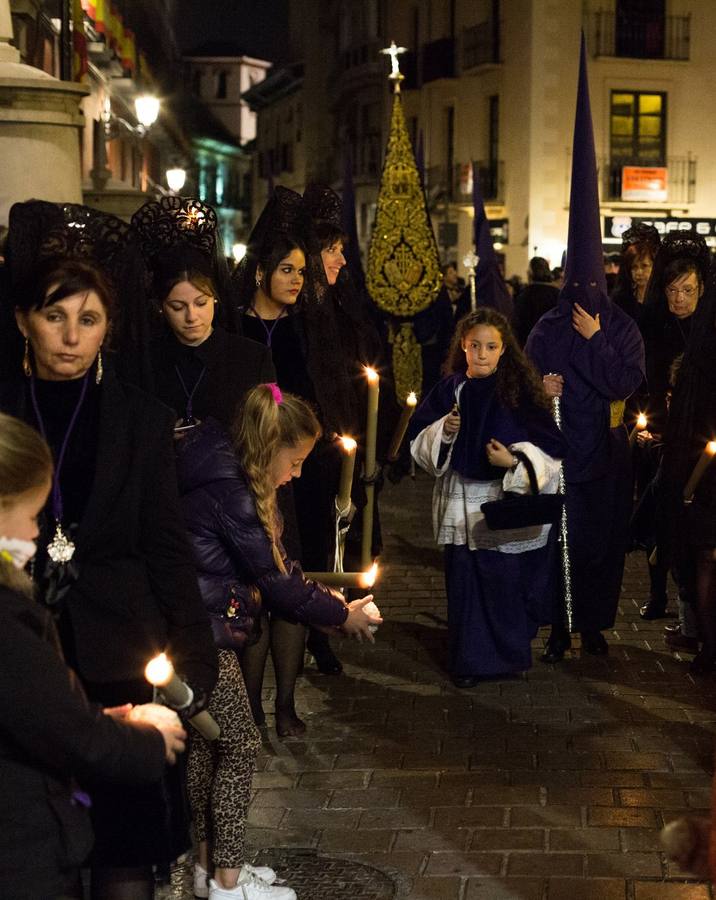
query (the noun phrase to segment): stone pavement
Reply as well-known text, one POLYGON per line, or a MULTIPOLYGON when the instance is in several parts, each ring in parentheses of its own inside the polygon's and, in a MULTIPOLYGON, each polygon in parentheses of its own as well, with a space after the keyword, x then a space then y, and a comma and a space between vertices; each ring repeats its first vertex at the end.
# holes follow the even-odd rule
MULTIPOLYGON (((716 707, 713 679, 694 680, 687 672, 685 661, 667 651, 660 636, 664 622, 644 623, 637 615, 646 590, 642 554, 630 557, 617 621, 607 658, 581 657, 577 647, 559 667, 538 663, 521 679, 484 683, 469 691, 455 690, 443 672, 445 603, 440 554, 433 545, 430 526, 431 479, 419 473, 416 480, 386 486, 381 498, 385 536, 384 564, 376 599, 386 619, 374 646, 343 642, 338 648, 346 670, 341 678, 322 677, 308 664, 297 693, 297 709, 309 725, 305 738, 281 741, 268 729, 254 784, 248 840, 255 849, 312 850, 315 858, 361 862, 392 876, 397 887, 393 896, 425 900, 700 900, 713 897, 709 887, 672 868, 659 850, 658 833, 664 823, 684 813, 708 810, 716 707)), ((300 900, 339 897, 329 887, 303 890, 295 884, 300 900)), ((391 896, 357 890, 351 896, 391 896)), ((536 654, 544 644, 544 632, 535 643, 536 654)))

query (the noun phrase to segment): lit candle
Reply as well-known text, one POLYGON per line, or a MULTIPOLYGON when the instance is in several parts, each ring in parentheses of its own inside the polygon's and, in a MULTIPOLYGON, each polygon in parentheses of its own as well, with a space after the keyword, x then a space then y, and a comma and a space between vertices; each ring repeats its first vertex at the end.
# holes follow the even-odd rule
POLYGON ((629 442, 630 446, 633 446, 636 440, 638 434, 646 429, 648 422, 646 417, 643 413, 639 413, 635 425, 632 429, 629 436, 629 442))
POLYGON ((341 518, 347 517, 350 511, 351 499, 351 492, 355 463, 357 443, 353 438, 344 436, 338 439, 343 451, 339 488, 335 503, 338 513, 341 518))
POLYGON ((368 569, 371 564, 371 556, 375 492, 374 480, 376 473, 376 445, 380 379, 376 370, 366 366, 365 371, 368 387, 365 458, 366 502, 363 513, 362 543, 361 548, 361 564, 364 569, 368 569))
POLYGON ((697 486, 703 475, 716 454, 716 440, 712 440, 707 443, 692 472, 684 489, 683 494, 684 500, 688 502, 692 499, 697 486))
POLYGON ((362 572, 304 572, 305 578, 316 581, 330 587, 339 587, 372 588, 377 578, 378 570, 377 564, 374 562, 370 568, 362 572))
MULTIPOLYGON (((188 707, 193 700, 194 695, 190 687, 177 676, 171 662, 164 652, 148 662, 145 668, 145 676, 147 681, 160 690, 168 706, 179 711, 188 707)), ((208 711, 203 710, 188 720, 209 742, 219 738, 220 730, 215 720, 208 711)))
POLYGON ((416 393, 411 391, 407 396, 405 405, 393 436, 388 454, 388 460, 393 461, 397 459, 401 445, 417 403, 417 398, 416 393))

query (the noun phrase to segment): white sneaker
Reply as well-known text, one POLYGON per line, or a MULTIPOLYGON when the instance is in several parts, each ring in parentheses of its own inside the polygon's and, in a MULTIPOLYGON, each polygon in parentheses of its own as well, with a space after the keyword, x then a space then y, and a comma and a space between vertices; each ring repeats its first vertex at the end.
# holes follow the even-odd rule
POLYGON ((277 873, 271 868, 267 866, 253 866, 248 864, 244 864, 241 869, 251 875, 253 875, 271 885, 275 883, 277 879, 277 873))
POLYGON ((209 883, 208 872, 200 864, 196 863, 194 865, 194 895, 198 898, 209 898, 209 883))
POLYGON ((297 900, 297 894, 289 887, 270 884, 255 875, 245 871, 243 866, 237 885, 233 888, 222 888, 213 878, 209 882, 209 900, 297 900))

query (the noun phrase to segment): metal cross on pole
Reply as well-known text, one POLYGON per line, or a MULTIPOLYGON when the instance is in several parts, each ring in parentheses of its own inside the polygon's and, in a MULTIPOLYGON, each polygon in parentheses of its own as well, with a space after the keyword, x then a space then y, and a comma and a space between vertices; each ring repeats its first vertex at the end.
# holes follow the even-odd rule
POLYGON ((398 47, 392 39, 390 46, 379 51, 381 54, 389 56, 391 60, 391 72, 388 78, 394 82, 394 90, 397 94, 400 90, 400 82, 404 79, 404 75, 400 71, 398 56, 408 51, 406 47, 398 47))

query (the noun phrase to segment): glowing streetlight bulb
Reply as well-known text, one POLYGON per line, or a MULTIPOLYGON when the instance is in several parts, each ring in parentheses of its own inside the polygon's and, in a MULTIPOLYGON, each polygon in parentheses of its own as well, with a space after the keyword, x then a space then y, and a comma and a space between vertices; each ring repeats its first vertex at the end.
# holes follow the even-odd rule
POLYGON ((135 98, 135 110, 137 118, 140 124, 146 128, 150 128, 156 121, 158 117, 160 109, 160 100, 156 96, 150 95, 140 95, 135 98))
POLYGON ((233 244, 232 249, 232 254, 234 259, 236 263, 239 263, 245 256, 247 252, 247 244, 239 242, 233 244))
POLYGON ((184 186, 186 179, 186 172, 184 168, 178 166, 170 168, 166 172, 166 178, 168 186, 172 192, 177 193, 181 191, 184 186))

